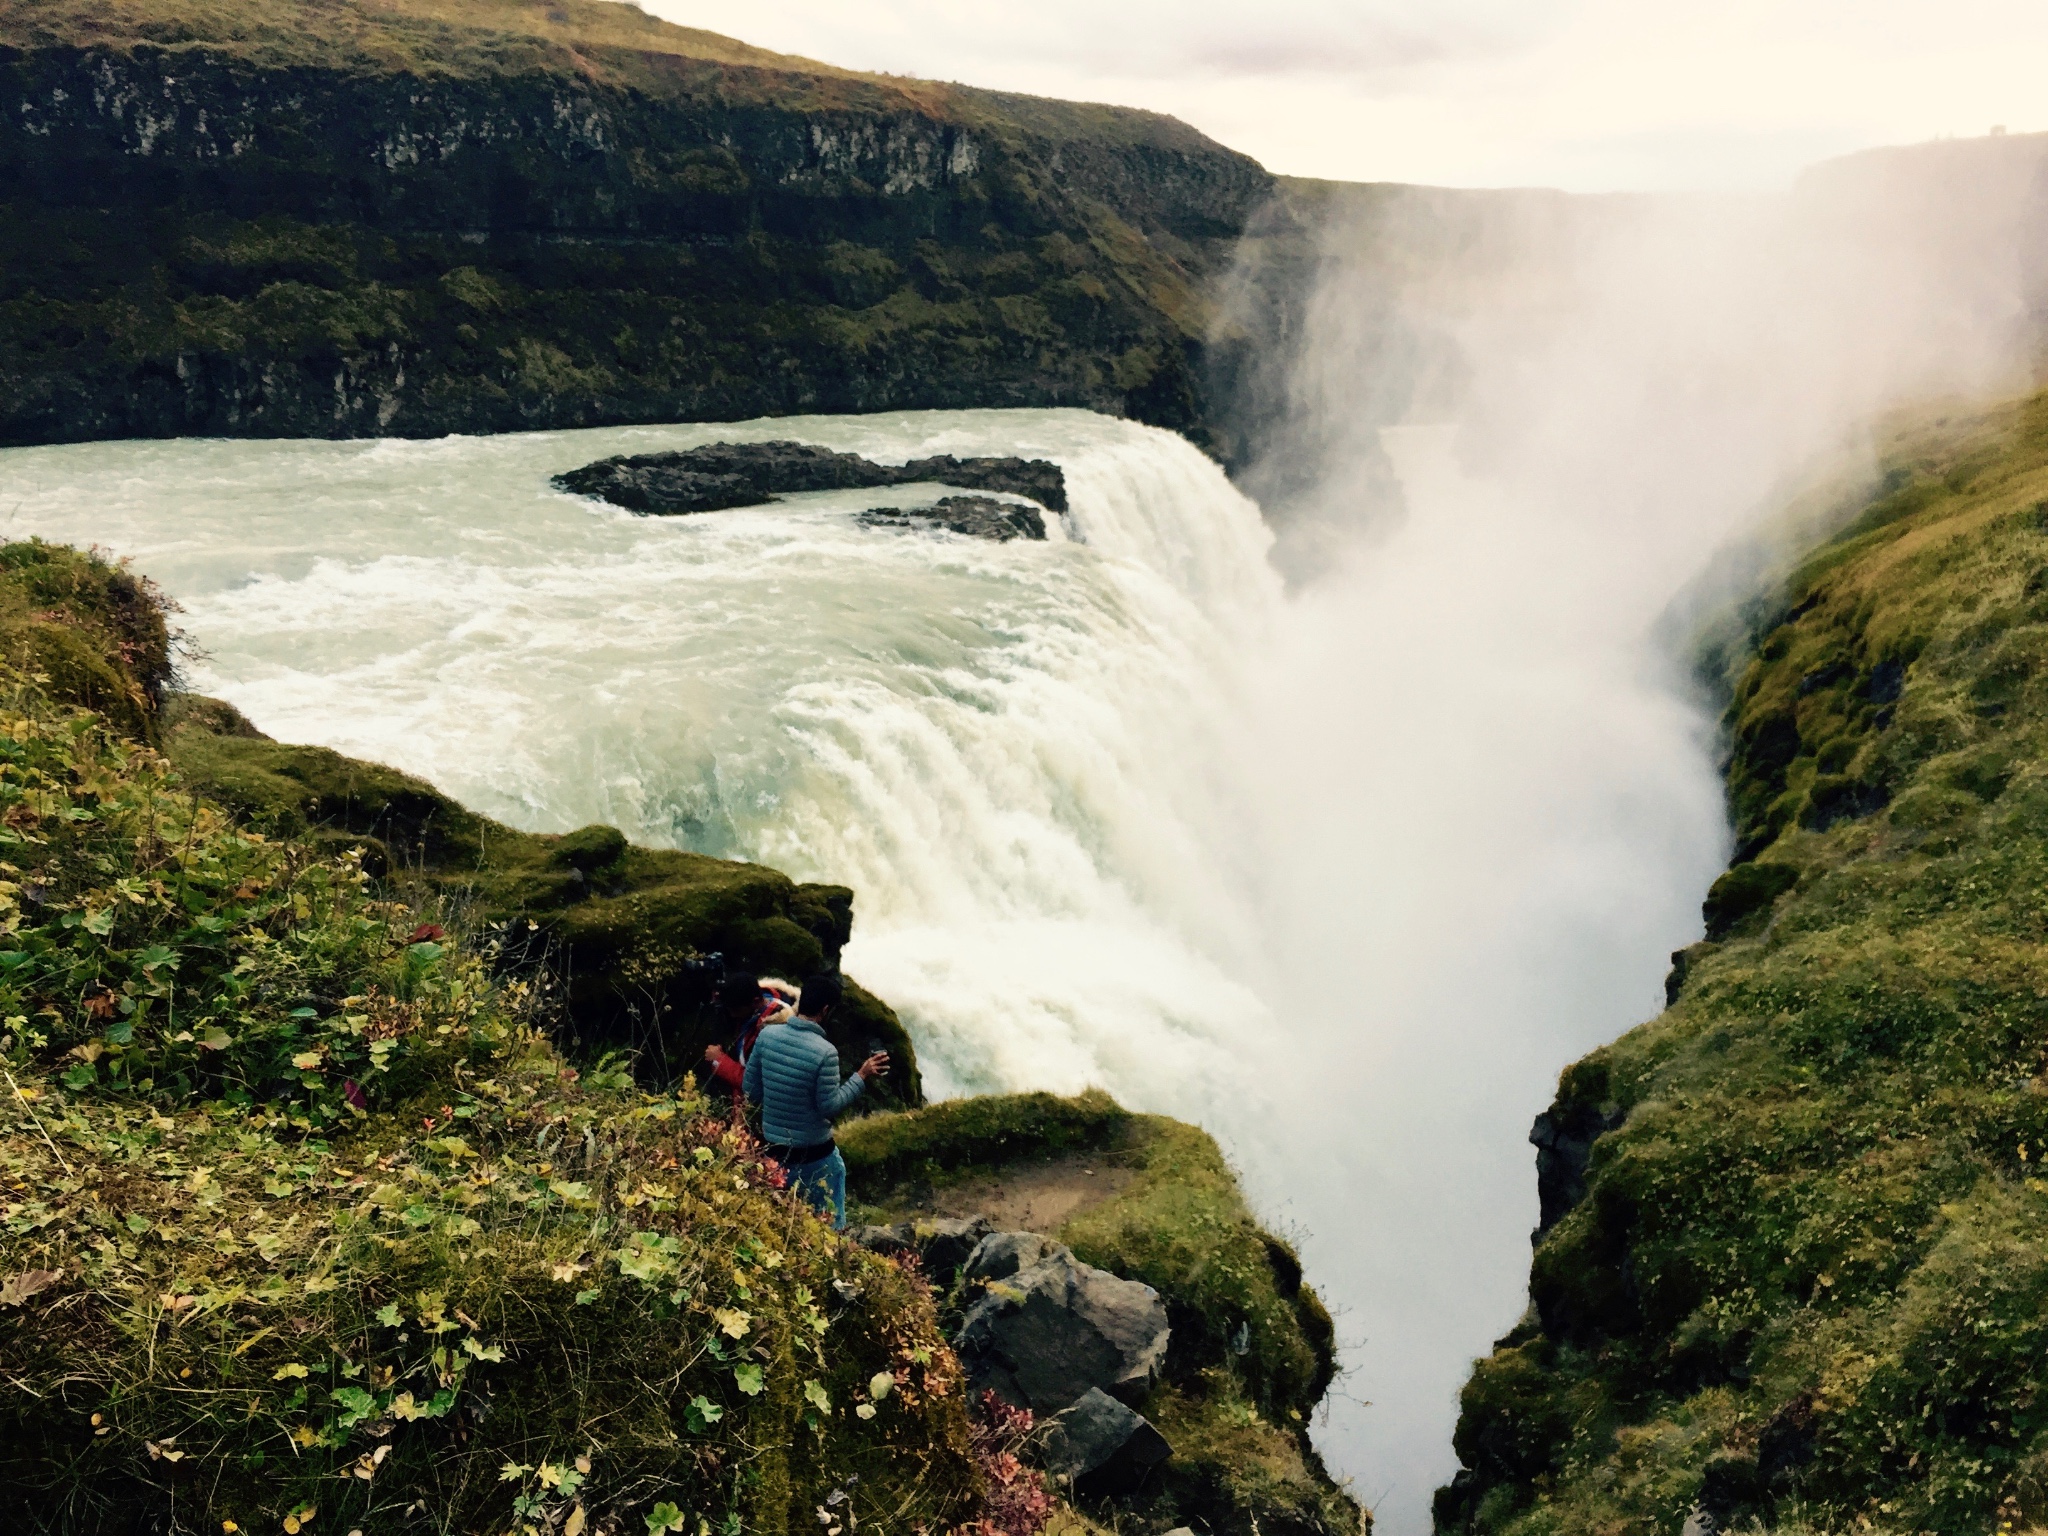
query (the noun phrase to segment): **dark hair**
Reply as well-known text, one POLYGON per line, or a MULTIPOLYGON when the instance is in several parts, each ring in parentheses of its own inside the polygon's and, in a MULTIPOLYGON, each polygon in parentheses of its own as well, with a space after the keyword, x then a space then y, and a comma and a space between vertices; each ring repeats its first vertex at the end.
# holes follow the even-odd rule
POLYGON ((840 1001, 843 989, 838 978, 830 973, 817 972, 806 976, 803 980, 797 1009, 798 1015, 816 1019, 840 1001))
POLYGON ((742 1006, 752 1007, 758 1000, 761 990, 758 976, 749 972, 729 972, 720 985, 718 998, 722 1006, 728 1009, 736 1009, 742 1006))

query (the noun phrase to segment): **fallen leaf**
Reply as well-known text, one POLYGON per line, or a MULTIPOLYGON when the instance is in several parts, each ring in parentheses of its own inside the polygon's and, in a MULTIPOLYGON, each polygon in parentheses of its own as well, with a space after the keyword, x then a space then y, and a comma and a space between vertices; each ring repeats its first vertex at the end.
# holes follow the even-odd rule
POLYGON ((61 1273, 55 1270, 33 1269, 15 1275, 0 1283, 0 1307, 21 1307, 31 1298, 55 1284, 61 1279, 61 1273))

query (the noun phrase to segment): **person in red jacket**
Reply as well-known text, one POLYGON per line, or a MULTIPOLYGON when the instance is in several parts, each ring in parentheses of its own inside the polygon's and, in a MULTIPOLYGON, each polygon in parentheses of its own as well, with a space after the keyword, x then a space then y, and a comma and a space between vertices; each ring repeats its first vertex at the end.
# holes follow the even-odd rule
POLYGON ((729 1089, 735 1115, 744 1113, 742 1088, 745 1066, 762 1029, 785 1021, 793 1011, 794 989, 778 979, 741 972, 728 975, 719 992, 720 1013, 732 1034, 732 1046, 708 1045, 704 1053, 712 1078, 729 1089))

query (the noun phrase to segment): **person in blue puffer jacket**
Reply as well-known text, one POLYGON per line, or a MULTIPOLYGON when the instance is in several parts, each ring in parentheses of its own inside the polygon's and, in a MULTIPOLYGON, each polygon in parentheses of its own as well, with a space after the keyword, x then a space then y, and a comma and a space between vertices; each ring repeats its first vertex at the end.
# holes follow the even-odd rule
POLYGON ((878 1052, 865 1060, 855 1076, 841 1082, 838 1053, 825 1034, 824 1025, 842 995, 838 978, 819 972, 804 978, 794 1018, 763 1029, 747 1060, 742 1086, 746 1099, 761 1105, 767 1153, 784 1166, 791 1188, 838 1229, 845 1227, 845 1163, 833 1140, 830 1121, 857 1101, 868 1082, 889 1072, 888 1053, 878 1052))

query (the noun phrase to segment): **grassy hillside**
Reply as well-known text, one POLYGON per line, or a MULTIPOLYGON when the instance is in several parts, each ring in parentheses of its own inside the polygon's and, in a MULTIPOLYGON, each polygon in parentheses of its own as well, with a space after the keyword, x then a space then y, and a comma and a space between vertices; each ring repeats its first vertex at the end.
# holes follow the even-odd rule
POLYGON ((1438 1497, 1443 1531, 1674 1533, 1697 1507, 1718 1523, 1790 1531, 1971 1533, 2048 1524, 2048 1401, 2040 1392, 2048 1317, 2048 1039, 2048 395, 1981 415, 1947 417, 1896 439, 1878 490, 1794 576, 1735 664, 1729 780, 1741 860, 1707 896, 1708 940, 1682 955, 1669 1011, 1564 1073, 1541 1155, 1546 1225, 1533 1259, 1530 1314, 1473 1373, 1456 1438, 1466 1471, 1438 1497))
POLYGON ((5 0, 0 18, 0 442, 130 435, 367 435, 924 406, 1084 404, 1205 435, 1203 275, 1270 185, 1263 170, 1167 117, 841 71, 666 23, 605 0, 168 0, 5 0))
POLYGON ((776 1190, 780 1174, 693 1093, 643 1094, 615 1063, 572 1065, 552 1042, 549 997, 443 903, 400 899, 348 853, 267 835, 195 789, 120 716, 77 707, 82 690, 35 664, 45 629, 92 649, 145 712, 163 675, 164 627, 143 586, 89 558, 39 545, 5 545, 0 560, 0 1289, 0 1528, 73 1533, 162 1529, 805 1530, 828 1498, 867 1519, 949 1528, 978 1515, 995 1451, 970 1417, 928 1293, 912 1275, 848 1246, 776 1190))
MULTIPOLYGON (((741 959, 814 961, 844 941, 851 894, 748 866, 631 848, 609 827, 539 838, 498 826, 394 771, 260 738, 224 704, 175 694, 164 612, 147 581, 74 551, 32 542, 0 549, 0 1530, 79 1536, 146 1531, 463 1531, 647 1536, 867 1528, 971 1536, 1098 1536, 1103 1527, 1044 1494, 1014 1431, 968 1404, 947 1338, 958 1308, 915 1273, 836 1236, 787 1196, 753 1140, 689 1087, 648 1092, 623 1046, 693 1058, 702 1021, 675 968, 714 941, 741 959)), ((1302 1430, 1331 1372, 1330 1323, 1287 1246, 1257 1228, 1213 1142, 1193 1127, 1129 1114, 1099 1094, 1068 1102, 1035 1095, 876 1115, 840 1127, 861 1193, 878 1197, 1073 1152, 1127 1181, 1060 1229, 1086 1260, 1150 1281, 1167 1296, 1175 1332, 1167 1379, 1147 1406, 1178 1448, 1141 1509, 1097 1510, 1126 1532, 1190 1510, 1216 1533, 1318 1536, 1359 1529, 1358 1512, 1324 1474, 1302 1430)), ((899 1028, 884 1004, 862 993, 863 1028, 899 1028)))

